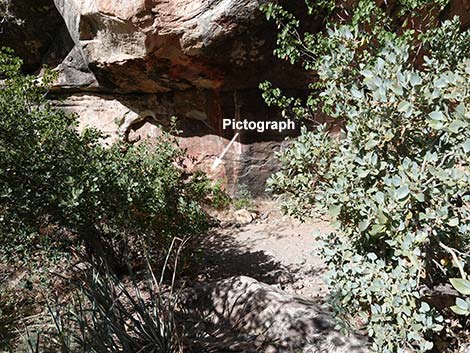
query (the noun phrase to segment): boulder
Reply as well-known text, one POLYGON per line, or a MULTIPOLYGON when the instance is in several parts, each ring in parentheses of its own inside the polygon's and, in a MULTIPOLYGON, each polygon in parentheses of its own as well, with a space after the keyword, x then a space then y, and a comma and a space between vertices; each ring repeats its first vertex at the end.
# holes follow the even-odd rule
POLYGON ((158 142, 162 126, 167 126, 172 115, 178 117, 178 127, 182 132, 177 138, 181 147, 187 150, 189 157, 186 161, 186 166, 191 170, 206 170, 212 178, 225 181, 228 192, 235 192, 240 185, 248 188, 253 196, 263 193, 266 179, 277 170, 278 166, 274 152, 285 144, 285 133, 271 132, 262 135, 247 131, 241 132, 239 138, 228 151, 219 167, 213 170, 211 168, 215 159, 219 157, 233 136, 234 130, 222 130, 220 122, 224 114, 234 114, 239 108, 247 119, 270 119, 269 110, 262 106, 261 98, 257 95, 259 91, 247 91, 238 93, 228 92, 215 93, 205 90, 188 90, 156 95, 152 94, 106 94, 94 92, 80 92, 55 95, 57 106, 69 112, 78 114, 81 129, 87 126, 97 127, 109 136, 105 142, 110 143, 126 135, 129 141, 146 141, 151 144, 158 142))
POLYGON ((222 327, 228 324, 230 328, 244 335, 248 334, 262 339, 266 351, 274 352, 337 353, 364 353, 369 351, 367 341, 364 337, 354 335, 346 336, 337 331, 334 319, 316 304, 305 298, 287 293, 275 287, 268 285, 246 276, 239 276, 225 279, 205 286, 198 290, 196 296, 197 306, 207 308, 212 322, 222 327))
POLYGON ((250 223, 256 218, 256 214, 249 211, 245 209, 242 209, 235 211, 233 216, 236 223, 242 225, 250 223))
POLYGON ((264 0, 195 0, 150 1, 94 0, 53 0, 66 25, 69 37, 61 40, 60 48, 70 48, 68 52, 61 54, 64 59, 56 67, 59 77, 52 91, 60 106, 79 115, 81 126, 94 125, 110 135, 108 142, 120 137, 129 137, 129 141, 144 141, 139 137, 147 137, 152 141, 158 141, 159 131, 158 124, 167 124, 171 116, 178 117, 181 144, 191 155, 187 162, 190 167, 210 172, 212 177, 224 180, 229 191, 235 191, 239 185, 247 186, 254 196, 263 193, 266 178, 278 168, 273 153, 280 148, 286 136, 296 135, 297 131, 267 131, 261 134, 250 131, 240 131, 240 137, 225 157, 221 166, 213 171, 209 169, 236 132, 222 129, 222 119, 277 120, 282 119, 278 111, 265 107, 257 84, 267 79, 282 82, 284 87, 296 88, 305 87, 309 80, 300 69, 292 69, 289 64, 275 59, 272 55, 275 39, 273 26, 265 20, 258 7, 264 0))

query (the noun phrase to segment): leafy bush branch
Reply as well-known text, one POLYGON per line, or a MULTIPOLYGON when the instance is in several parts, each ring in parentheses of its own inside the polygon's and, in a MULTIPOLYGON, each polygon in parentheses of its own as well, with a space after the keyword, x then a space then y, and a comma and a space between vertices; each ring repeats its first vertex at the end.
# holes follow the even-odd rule
MULTIPOLYGON (((308 70, 316 70, 318 79, 310 85, 311 93, 306 101, 286 96, 267 82, 261 85, 266 103, 277 106, 300 119, 312 119, 315 112, 321 111, 336 119, 342 127, 340 136, 332 136, 324 124, 310 131, 304 128, 299 138, 277 155, 284 168, 270 178, 269 187, 274 193, 287 195, 285 212, 301 218, 312 216, 319 210, 331 216, 338 231, 322 238, 321 253, 329 267, 327 282, 332 292, 331 303, 336 314, 352 326, 365 328, 372 339, 372 350, 379 352, 423 352, 432 349, 434 339, 445 323, 442 313, 424 300, 423 292, 455 277, 467 267, 470 241, 470 59, 467 46, 470 32, 461 32, 458 20, 448 21, 433 30, 425 26, 407 27, 407 22, 416 20, 415 14, 442 6, 443 2, 425 4, 411 1, 399 2, 399 10, 390 15, 386 6, 378 8, 373 1, 358 1, 352 9, 339 8, 330 4, 326 30, 317 34, 300 33, 301 23, 291 14, 276 4, 265 5, 264 10, 268 18, 274 18, 279 27, 277 56, 295 63, 299 61, 308 70), (453 259, 447 248, 456 249, 462 256, 453 259), (349 14, 343 18, 336 15, 345 12, 349 14)), ((457 308, 467 308, 464 298, 457 301, 457 308)))
POLYGON ((170 133, 164 133, 158 144, 154 147, 144 144, 136 146, 124 146, 118 143, 108 148, 100 145, 101 133, 90 128, 78 133, 76 118, 52 107, 45 97, 47 86, 53 77, 46 75, 41 82, 37 78, 20 75, 20 60, 13 57, 9 51, 3 50, 0 54, 0 72, 5 79, 0 94, 0 152, 2 156, 0 163, 0 251, 2 255, 15 256, 31 255, 34 249, 43 249, 46 245, 56 249, 74 245, 77 250, 81 243, 91 252, 101 249, 107 253, 110 260, 118 265, 124 254, 129 258, 137 259, 145 247, 153 256, 159 254, 173 237, 201 233, 208 227, 207 218, 201 205, 212 191, 203 175, 193 176, 182 168, 183 153, 170 133))

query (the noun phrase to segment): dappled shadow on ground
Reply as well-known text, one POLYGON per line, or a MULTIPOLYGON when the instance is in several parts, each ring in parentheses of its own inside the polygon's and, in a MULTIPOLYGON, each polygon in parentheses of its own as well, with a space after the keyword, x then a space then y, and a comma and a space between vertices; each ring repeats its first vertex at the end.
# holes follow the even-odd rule
MULTIPOLYGON (((281 290, 248 277, 238 276, 224 279, 194 289, 191 298, 193 305, 199 309, 205 308, 205 311, 193 312, 193 321, 190 326, 193 334, 193 346, 198 348, 198 352, 262 352, 283 353, 291 352, 362 353, 367 352, 367 343, 365 339, 357 336, 349 337, 344 336, 335 330, 335 320, 318 305, 304 298, 289 294, 281 290)), ((189 321, 186 315, 186 326, 189 321)))
POLYGON ((232 225, 216 229, 198 241, 201 257, 200 265, 197 271, 196 281, 185 293, 186 300, 180 323, 188 330, 188 339, 193 352, 267 352, 286 353, 294 350, 304 352, 326 352, 330 353, 363 352, 367 344, 362 339, 344 337, 334 329, 335 323, 332 317, 318 304, 325 293, 319 289, 321 273, 325 268, 321 260, 310 254, 310 248, 314 248, 312 230, 322 229, 322 224, 313 224, 308 227, 301 227, 275 217, 267 222, 256 222, 243 226, 232 225), (309 284, 314 287, 305 288, 296 286, 309 284), (295 293, 307 294, 306 298, 295 293))
POLYGON ((208 280, 212 281, 229 277, 242 275, 254 278, 259 281, 269 284, 278 284, 282 287, 283 284, 292 282, 298 270, 290 266, 286 266, 275 259, 275 258, 261 250, 250 250, 249 244, 242 244, 235 239, 234 235, 239 231, 235 226, 225 233, 213 232, 201 240, 202 259, 199 274, 204 281, 208 280))

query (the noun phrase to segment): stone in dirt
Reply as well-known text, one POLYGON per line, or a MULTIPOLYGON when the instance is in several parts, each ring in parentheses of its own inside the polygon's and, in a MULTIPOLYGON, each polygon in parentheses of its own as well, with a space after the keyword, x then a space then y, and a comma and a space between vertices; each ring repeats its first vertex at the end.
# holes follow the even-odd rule
POLYGON ((234 212, 234 218, 235 222, 242 225, 250 223, 255 220, 256 214, 253 213, 245 209, 241 209, 234 212))

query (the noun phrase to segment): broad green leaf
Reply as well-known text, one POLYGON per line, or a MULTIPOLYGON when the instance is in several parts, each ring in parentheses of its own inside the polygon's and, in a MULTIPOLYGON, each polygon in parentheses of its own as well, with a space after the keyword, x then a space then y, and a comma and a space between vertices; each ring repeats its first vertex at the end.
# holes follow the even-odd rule
POLYGON ((373 235, 375 235, 384 232, 386 228, 385 225, 378 224, 374 224, 371 229, 370 234, 373 235))
POLYGON ((412 253, 411 252, 408 256, 408 257, 413 265, 415 269, 419 269, 422 266, 421 263, 416 255, 412 253))
POLYGON ((394 84, 394 85, 391 86, 391 90, 394 91, 392 92, 398 96, 404 95, 403 94, 404 92, 402 86, 394 84))
POLYGON ((383 212, 379 210, 377 213, 377 218, 380 224, 385 224, 383 225, 387 224, 388 220, 388 219, 383 212))
POLYGON ((449 130, 454 133, 458 133, 460 129, 467 127, 467 123, 461 120, 454 120, 449 126, 449 130))
POLYGON ((445 119, 445 118, 444 114, 440 111, 434 111, 430 113, 429 116, 432 120, 440 121, 444 121, 445 119))
POLYGON ((383 192, 380 191, 375 194, 375 198, 376 202, 382 205, 384 202, 385 196, 383 192))
POLYGON ((370 140, 366 143, 365 148, 366 150, 370 150, 379 144, 379 141, 375 140, 370 140))
POLYGON ((328 213, 331 217, 335 217, 339 215, 341 210, 341 207, 338 205, 333 205, 333 206, 329 208, 328 213))
POLYGON ((407 110, 411 107, 411 103, 407 101, 403 101, 399 103, 398 108, 397 108, 399 112, 404 112, 409 111, 407 110))
POLYGON ((396 195, 397 199, 401 199, 399 200, 406 198, 409 194, 409 190, 410 192, 408 185, 404 185, 396 190, 396 195))
POLYGON ((469 305, 468 305, 467 301, 466 301, 461 298, 456 298, 456 305, 463 310, 467 310, 470 309, 469 305))
POLYGON ((470 152, 470 139, 466 139, 462 146, 463 146, 464 152, 466 153, 470 152))
POLYGON ((423 193, 419 193, 415 195, 416 200, 420 202, 424 202, 425 201, 425 197, 423 193))
POLYGON ((459 225, 459 219, 457 218, 453 218, 449 220, 448 223, 449 226, 454 227, 459 225))
POLYGON ((410 81, 411 85, 413 86, 420 85, 422 82, 422 80, 418 73, 414 72, 411 74, 410 81))
POLYGON ((369 224, 369 222, 370 221, 367 220, 359 222, 358 226, 359 230, 359 231, 363 232, 364 231, 368 228, 369 224))
POLYGON ((444 126, 443 122, 436 120, 432 120, 428 122, 428 123, 431 128, 435 130, 441 130, 444 126))
POLYGON ((420 311, 423 312, 428 312, 430 309, 430 307, 428 303, 424 302, 421 303, 420 311))
POLYGON ((447 86, 448 82, 445 76, 441 76, 441 78, 436 81, 435 80, 434 86, 438 88, 445 88, 447 86))
POLYGON ((357 88, 352 88, 351 91, 352 96, 357 99, 362 99, 363 97, 362 92, 356 89, 357 88))
POLYGON ((449 281, 457 291, 464 295, 470 295, 470 281, 462 278, 451 278, 449 281))
POLYGON ((453 312, 459 315, 467 315, 468 313, 468 311, 466 310, 464 310, 459 307, 455 305, 450 307, 453 312))
POLYGON ((361 74, 366 78, 370 78, 374 77, 374 74, 369 70, 365 70, 361 71, 361 74))
POLYGON ((465 105, 461 103, 462 104, 460 104, 455 108, 455 112, 458 117, 461 118, 461 119, 465 117, 465 105))
POLYGON ((358 172, 358 177, 360 178, 364 178, 368 176, 370 172, 370 170, 366 169, 359 169, 358 172))

